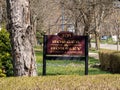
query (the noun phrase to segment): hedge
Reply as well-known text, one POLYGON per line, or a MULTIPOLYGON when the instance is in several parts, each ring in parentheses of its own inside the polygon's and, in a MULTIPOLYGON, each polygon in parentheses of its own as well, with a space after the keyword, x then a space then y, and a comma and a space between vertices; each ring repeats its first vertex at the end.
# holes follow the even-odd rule
POLYGON ((7 76, 13 76, 13 71, 12 60, 11 51, 11 47, 10 43, 9 34, 6 30, 7 29, 3 28, 2 29, 0 32, 0 77, 7 76))
POLYGON ((120 73, 120 52, 109 50, 100 50, 99 54, 99 58, 101 66, 101 69, 112 72, 113 73, 120 73))

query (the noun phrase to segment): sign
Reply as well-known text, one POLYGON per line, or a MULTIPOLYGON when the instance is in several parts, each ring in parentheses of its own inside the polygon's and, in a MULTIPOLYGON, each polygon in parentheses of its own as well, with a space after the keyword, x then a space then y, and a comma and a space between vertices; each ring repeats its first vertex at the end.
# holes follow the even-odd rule
POLYGON ((48 42, 47 43, 47 54, 52 55, 78 55, 85 56, 85 37, 83 36, 71 36, 70 34, 70 37, 66 39, 67 35, 64 35, 65 34, 67 33, 63 33, 63 34, 65 37, 61 37, 57 35, 48 35, 47 38, 48 42))
POLYGON ((86 36, 79 36, 75 35, 71 32, 67 32, 63 31, 59 33, 57 34, 59 35, 45 35, 44 37, 44 41, 43 56, 43 75, 46 75, 46 62, 47 58, 49 60, 53 59, 52 60, 57 59, 68 60, 66 59, 73 60, 81 59, 83 60, 84 58, 85 62, 85 73, 87 76, 88 72, 88 37, 86 36))

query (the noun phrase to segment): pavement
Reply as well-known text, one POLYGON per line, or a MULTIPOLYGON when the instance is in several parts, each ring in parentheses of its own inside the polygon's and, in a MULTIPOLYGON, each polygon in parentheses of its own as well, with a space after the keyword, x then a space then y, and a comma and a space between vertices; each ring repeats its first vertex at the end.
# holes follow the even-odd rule
MULTIPOLYGON (((117 50, 117 45, 109 44, 100 44, 100 48, 104 49, 117 50)), ((99 57, 98 53, 91 53, 90 51, 89 56, 90 57, 94 57, 95 59, 99 59, 99 57)), ((91 45, 94 49, 95 47, 95 43, 91 43, 91 45)), ((119 51, 120 49, 120 44, 119 46, 119 51)))
POLYGON ((90 57, 92 57, 96 59, 99 59, 99 57, 98 53, 91 53, 90 51, 89 56, 90 57))
MULTIPOLYGON (((100 44, 100 48, 113 50, 117 50, 117 45, 109 44, 105 43, 107 44, 100 44)), ((91 46, 94 47, 95 47, 95 43, 91 43, 91 46)), ((120 49, 120 44, 119 46, 119 51, 120 49)))

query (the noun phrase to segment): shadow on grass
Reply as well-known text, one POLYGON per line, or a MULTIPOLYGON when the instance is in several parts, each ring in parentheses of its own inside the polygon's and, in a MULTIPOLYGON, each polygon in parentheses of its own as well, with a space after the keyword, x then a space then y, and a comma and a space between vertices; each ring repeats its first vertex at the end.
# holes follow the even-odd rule
POLYGON ((35 55, 38 56, 38 55, 41 56, 43 55, 43 52, 39 50, 35 50, 35 55))
POLYGON ((89 57, 89 61, 88 59, 89 63, 89 65, 91 64, 95 65, 93 64, 100 63, 99 60, 92 57, 89 57))

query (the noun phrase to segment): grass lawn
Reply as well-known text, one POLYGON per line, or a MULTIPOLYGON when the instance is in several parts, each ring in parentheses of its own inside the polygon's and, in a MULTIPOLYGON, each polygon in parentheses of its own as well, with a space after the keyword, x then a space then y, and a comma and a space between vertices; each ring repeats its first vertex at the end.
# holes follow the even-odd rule
MULTIPOLYGON (((85 69, 84 70, 85 66, 84 61, 72 60, 73 61, 69 60, 47 60, 47 70, 46 68, 47 72, 46 70, 47 75, 84 75, 85 69)), ((97 63, 99 63, 99 60, 95 59, 91 57, 89 57, 89 75, 105 74, 109 74, 109 72, 103 71, 98 68, 93 68, 92 66, 96 64, 97 63)), ((37 62, 38 72, 39 76, 42 75, 42 64, 43 66, 42 61, 42 51, 41 47, 36 47, 35 52, 36 50, 36 54, 37 62)))
POLYGON ((74 75, 66 75, 52 76, 48 76, 42 77, 44 76, 34 77, 18 77, 14 78, 16 77, 6 78, 0 78, 0 90, 120 90, 120 75, 112 75, 106 74, 108 75, 90 75, 86 76, 74 75))
POLYGON ((89 58, 89 75, 85 76, 84 73, 84 62, 78 61, 62 60, 50 61, 48 59, 47 64, 47 76, 42 76, 42 49, 40 48, 36 48, 37 63, 38 67, 38 72, 39 76, 35 77, 9 77, 0 78, 0 90, 120 90, 120 75, 118 74, 111 74, 107 72, 101 70, 97 68, 92 68, 91 66, 95 64, 100 62, 98 60, 93 58, 89 58))

